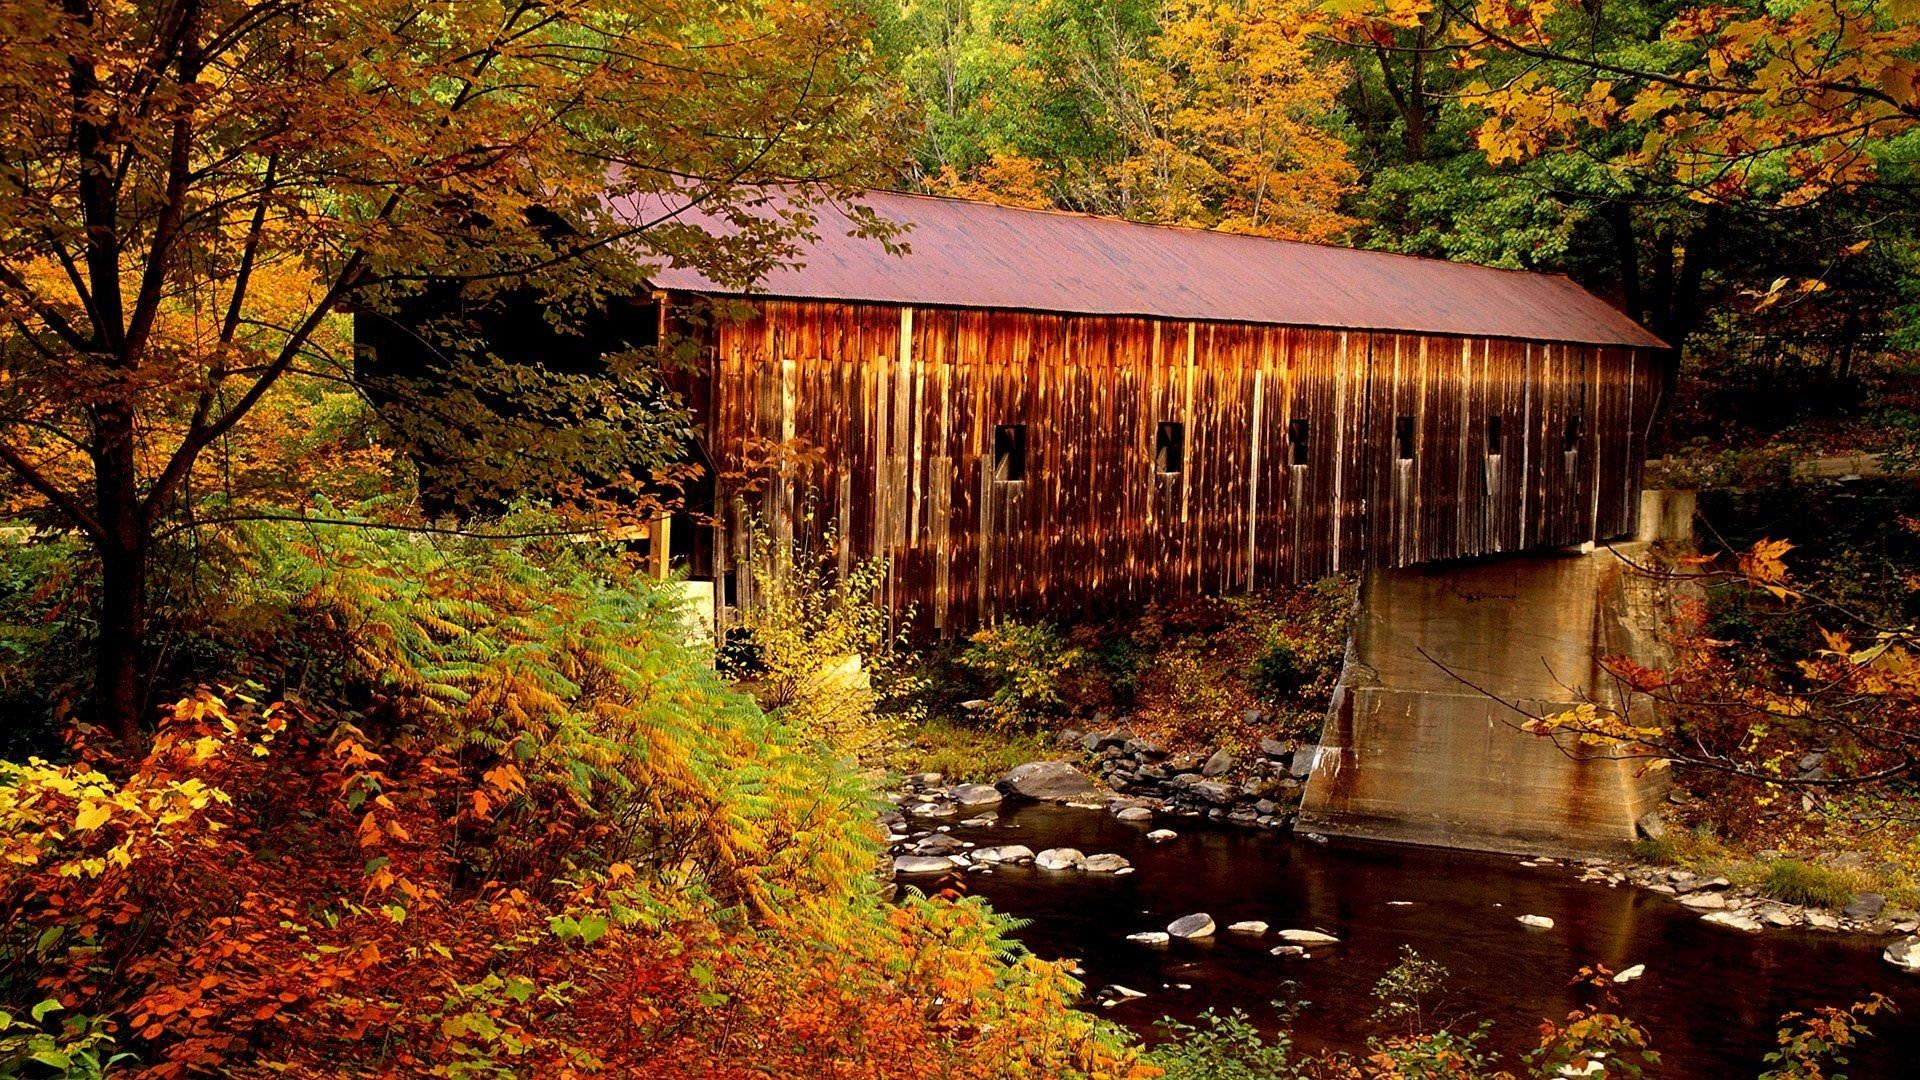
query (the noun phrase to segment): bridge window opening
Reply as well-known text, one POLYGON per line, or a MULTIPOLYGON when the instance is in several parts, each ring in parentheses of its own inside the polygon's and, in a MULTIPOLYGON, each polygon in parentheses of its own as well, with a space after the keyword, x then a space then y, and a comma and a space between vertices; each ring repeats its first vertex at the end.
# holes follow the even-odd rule
POLYGON ((995 481, 1010 483, 1024 481, 1026 469, 1027 426, 1023 424, 1009 425, 996 425, 994 432, 994 452, 993 475, 995 481))
POLYGON ((1502 452, 1502 416, 1498 414, 1489 414, 1486 419, 1486 456, 1491 457, 1499 457, 1502 452))
POLYGON ((1292 419, 1288 426, 1288 439, 1291 453, 1290 460, 1292 465, 1305 467, 1309 462, 1309 421, 1305 419, 1292 419))
POLYGON ((1162 474, 1177 474, 1183 472, 1185 449, 1185 428, 1182 422, 1161 422, 1158 426, 1155 442, 1155 469, 1162 474))
POLYGON ((1395 440, 1398 460, 1412 460, 1415 455, 1415 430, 1414 417, 1403 415, 1396 418, 1395 429, 1395 440))
POLYGON ((1563 434, 1563 451, 1567 453, 1575 453, 1578 449, 1583 435, 1583 414, 1576 412, 1566 417, 1563 434))

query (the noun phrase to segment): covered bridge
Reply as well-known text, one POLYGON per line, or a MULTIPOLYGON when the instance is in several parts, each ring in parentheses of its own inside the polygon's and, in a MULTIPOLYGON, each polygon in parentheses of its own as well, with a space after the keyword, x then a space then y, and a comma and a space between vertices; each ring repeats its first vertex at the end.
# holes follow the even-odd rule
POLYGON ((1072 615, 1181 594, 1241 591, 1344 571, 1575 544, 1632 532, 1648 438, 1668 385, 1666 345, 1626 316, 1566 278, 1373 252, 876 191, 862 200, 883 218, 906 224, 907 255, 892 254, 828 209, 799 265, 770 273, 750 295, 671 267, 653 277, 668 325, 704 336, 706 366, 684 384, 716 479, 712 515, 694 530, 692 572, 727 582, 732 603, 751 603, 747 538, 754 521, 845 566, 878 555, 890 566, 887 602, 923 630, 949 632, 1008 613, 1072 615), (709 322, 686 317, 723 297, 730 316, 709 322))

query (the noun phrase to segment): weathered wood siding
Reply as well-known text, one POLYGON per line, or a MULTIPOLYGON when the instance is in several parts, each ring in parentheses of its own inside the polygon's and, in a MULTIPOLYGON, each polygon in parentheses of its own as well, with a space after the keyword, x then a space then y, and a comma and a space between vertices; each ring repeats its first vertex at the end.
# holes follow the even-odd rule
POLYGON ((751 520, 846 565, 876 555, 889 561, 888 603, 924 630, 953 631, 1009 613, 1079 614, 1160 597, 1245 590, 1373 565, 1392 566, 1621 536, 1633 528, 1647 437, 1662 383, 1655 357, 1638 350, 1533 342, 1117 317, 766 300, 712 331, 712 382, 702 426, 721 476, 715 568, 741 565, 751 520), (1026 477, 1017 483, 994 478, 995 425, 1026 425, 1026 477), (1155 467, 1156 434, 1163 421, 1184 425, 1185 455, 1178 473, 1155 467), (1298 420, 1307 424, 1303 450, 1289 440, 1298 420))

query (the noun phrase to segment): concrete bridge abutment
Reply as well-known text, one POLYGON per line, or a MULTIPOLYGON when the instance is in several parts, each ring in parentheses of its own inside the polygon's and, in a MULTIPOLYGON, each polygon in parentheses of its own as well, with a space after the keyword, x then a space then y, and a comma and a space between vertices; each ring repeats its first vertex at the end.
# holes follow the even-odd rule
POLYGON ((1601 665, 1606 657, 1623 656, 1645 667, 1662 668, 1671 660, 1661 638, 1678 602, 1675 586, 1635 570, 1692 517, 1690 500, 1650 491, 1643 509, 1647 537, 1614 545, 1370 572, 1362 583, 1359 618, 1309 778, 1297 827, 1303 831, 1441 846, 1524 853, 1619 854, 1636 839, 1636 824, 1664 803, 1669 775, 1646 757, 1580 743, 1572 734, 1538 735, 1522 729, 1527 720, 1590 703, 1651 722, 1652 702, 1627 692, 1601 665))

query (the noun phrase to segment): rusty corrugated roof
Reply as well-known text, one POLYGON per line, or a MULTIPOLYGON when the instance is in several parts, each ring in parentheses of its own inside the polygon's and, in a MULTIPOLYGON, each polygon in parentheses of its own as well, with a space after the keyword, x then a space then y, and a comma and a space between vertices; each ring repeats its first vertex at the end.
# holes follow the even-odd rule
MULTIPOLYGON (((772 270, 752 292, 718 286, 691 269, 668 267, 652 276, 656 287, 693 292, 936 306, 1142 316, 1315 327, 1385 330, 1660 348, 1665 344, 1630 318, 1565 277, 1363 250, 1130 222, 1082 214, 1024 209, 964 200, 871 191, 858 200, 883 218, 910 226, 898 239, 911 247, 905 255, 889 254, 878 240, 848 235, 854 223, 836 206, 817 206, 818 238, 804 246, 799 265, 772 270)), ((613 200, 616 213, 652 218, 674 207, 613 200)), ((683 222, 723 231, 726 226, 691 207, 676 215, 683 222)))

